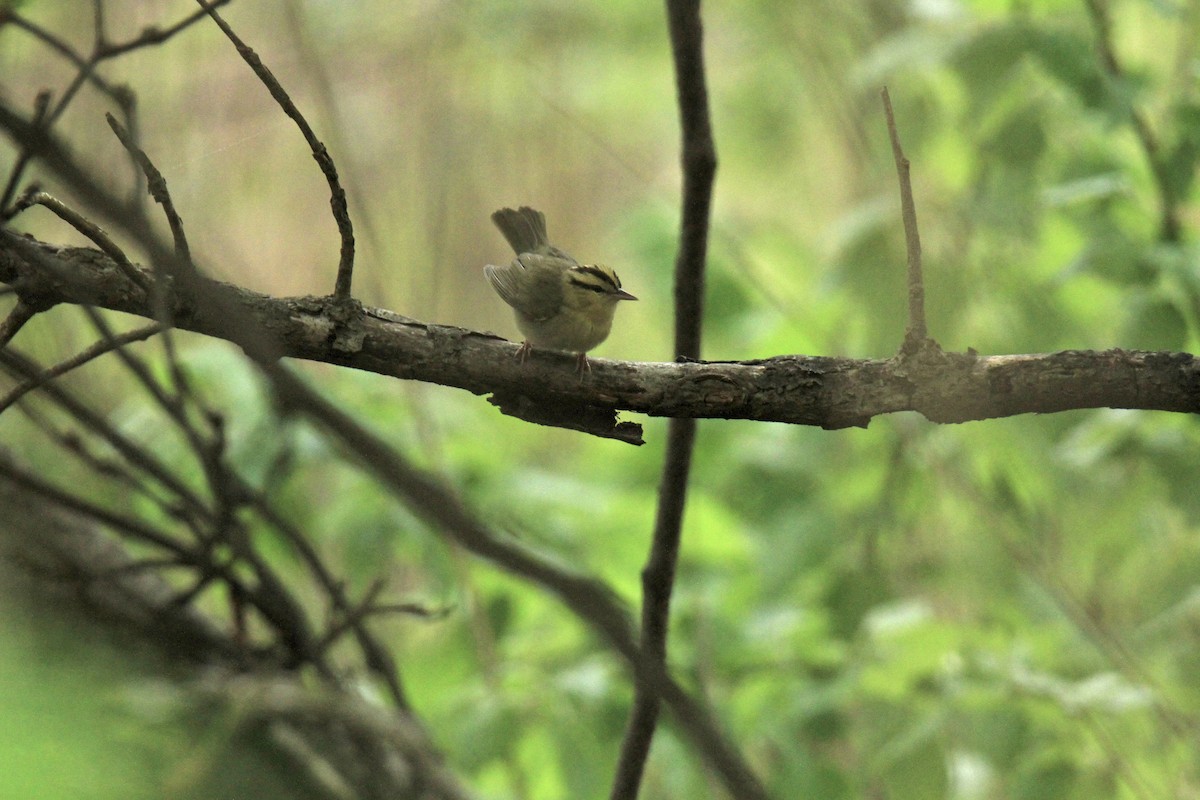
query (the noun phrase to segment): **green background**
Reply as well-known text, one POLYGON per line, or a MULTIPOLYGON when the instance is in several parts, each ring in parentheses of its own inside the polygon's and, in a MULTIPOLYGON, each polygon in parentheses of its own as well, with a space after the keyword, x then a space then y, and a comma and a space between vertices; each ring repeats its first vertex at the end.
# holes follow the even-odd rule
MULTIPOLYGON (((738 421, 701 422, 674 614, 670 656, 683 680, 707 697, 777 797, 999 800, 1192 797, 1199 792, 1200 654, 1200 426, 1187 415, 1101 410, 937 426, 911 413, 873 420, 868 430, 829 431, 738 421)), ((706 56, 718 158, 704 347, 707 359, 745 359, 792 353, 870 358, 894 354, 905 332, 904 238, 879 89, 888 85, 911 168, 924 250, 930 334, 945 348, 991 354, 1116 347, 1195 352, 1200 331, 1195 177, 1200 141, 1200 2, 1114 2, 1112 40, 1124 74, 1105 75, 1084 2, 789 2, 706 3, 706 56), (1178 242, 1161 236, 1162 195, 1132 121, 1137 113, 1151 125, 1184 233, 1178 242)), ((355 294, 365 303, 431 321, 518 335, 507 310, 482 280, 482 264, 511 257, 487 216, 501 205, 533 204, 546 212, 554 242, 583 260, 610 263, 641 302, 624 305, 597 358, 668 360, 679 179, 676 104, 662 7, 646 2, 291 2, 235 2, 224 14, 277 75, 328 145, 348 189, 360 245, 355 294)), ((308 530, 357 592, 382 573, 392 596, 447 613, 376 623, 395 653, 416 707, 452 763, 485 798, 605 797, 632 688, 618 661, 550 598, 444 544, 304 425, 278 419, 254 372, 230 346, 181 335, 186 366, 207 399, 227 413, 232 460, 308 530)), ((212 275, 276 295, 331 292, 338 249, 325 186, 300 137, 213 25, 199 24, 168 43, 109 63, 105 75, 137 92, 144 147, 167 178, 200 265, 212 275)), ((310 379, 423 465, 454 483, 483 517, 531 547, 604 577, 633 605, 652 524, 666 423, 644 418, 648 446, 635 448, 517 422, 465 392, 306 364, 310 379)), ((133 796, 189 796, 222 752, 214 733, 179 724, 157 678, 29 613, 0 613, 3 797, 133 796)), ((72 375, 118 423, 202 484, 186 447, 113 360, 72 375)), ((62 88, 72 68, 12 25, 0 30, 0 92, 24 109, 40 87, 62 88)), ((721 797, 715 781, 668 726, 654 743, 643 798, 721 797)), ((50 475, 116 507, 154 513, 45 446, 18 414, 0 417, 2 440, 50 475)), ((117 187, 132 174, 103 122, 104 98, 85 92, 63 119, 59 131, 117 187)), ((14 343, 50 362, 87 345, 91 332, 65 307, 35 319, 14 343)), ((192 12, 188 2, 106 3, 113 42, 192 12)), ((93 35, 82 3, 24 2, 21 11, 86 50, 93 35)), ((37 209, 16 222, 52 242, 78 239, 37 209)))

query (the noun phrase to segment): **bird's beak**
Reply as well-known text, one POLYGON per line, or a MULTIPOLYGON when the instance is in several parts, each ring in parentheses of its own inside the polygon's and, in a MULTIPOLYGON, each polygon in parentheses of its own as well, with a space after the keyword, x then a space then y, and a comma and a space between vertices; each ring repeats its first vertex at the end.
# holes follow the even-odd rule
POLYGON ((618 290, 612 294, 619 300, 627 300, 634 301, 639 299, 637 297, 623 290, 618 290))

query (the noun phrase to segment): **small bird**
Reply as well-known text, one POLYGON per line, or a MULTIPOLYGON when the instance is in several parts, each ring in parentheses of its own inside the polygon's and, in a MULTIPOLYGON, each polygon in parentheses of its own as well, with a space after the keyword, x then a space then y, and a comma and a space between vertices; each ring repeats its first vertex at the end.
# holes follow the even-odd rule
POLYGON ((518 256, 507 266, 485 265, 484 272, 495 291, 514 309, 516 320, 525 340, 517 355, 524 364, 532 346, 577 353, 576 371, 581 374, 591 369, 586 353, 604 340, 609 334, 618 301, 638 299, 622 289, 620 280, 612 269, 599 265, 584 265, 549 243, 544 214, 530 207, 523 206, 518 209, 504 208, 493 213, 491 218, 518 256))

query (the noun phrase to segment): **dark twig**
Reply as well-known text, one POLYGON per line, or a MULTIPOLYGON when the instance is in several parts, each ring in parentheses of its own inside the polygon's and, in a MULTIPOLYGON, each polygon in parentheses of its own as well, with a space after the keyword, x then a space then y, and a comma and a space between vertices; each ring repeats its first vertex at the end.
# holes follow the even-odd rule
MULTIPOLYGON (((675 308, 675 359, 700 359, 706 258, 713 186, 717 163, 715 146, 712 136, 703 57, 703 35, 699 0, 667 0, 666 6, 676 77, 676 90, 681 121, 683 182, 680 245, 675 264, 674 290, 675 308)), ((678 558, 696 428, 695 419, 672 418, 669 424, 666 455, 660 480, 658 506, 649 557, 642 572, 641 657, 646 666, 638 678, 610 794, 612 800, 636 799, 658 721, 661 687, 644 676, 666 672, 670 606, 678 558)), ((765 791, 749 771, 743 778, 747 783, 736 796, 765 796, 765 791)))
POLYGON ((41 191, 34 191, 23 197, 16 205, 16 211, 21 211, 33 205, 41 205, 51 211, 93 242, 110 257, 123 274, 138 286, 149 293, 150 289, 150 282, 145 275, 134 267, 120 247, 97 225, 49 194, 41 191))
MULTIPOLYGON (((224 438, 218 425, 214 437, 207 437, 192 424, 185 405, 188 396, 171 396, 154 377, 148 367, 131 353, 121 349, 117 354, 163 410, 176 424, 204 470, 212 494, 218 505, 216 526, 229 525, 233 533, 223 536, 235 545, 237 553, 252 566, 262 586, 268 587, 269 595, 280 595, 280 610, 275 619, 281 632, 286 633, 295 628, 292 639, 299 655, 313 662, 322 672, 329 673, 326 657, 327 644, 309 635, 299 605, 289 600, 283 582, 276 580, 270 566, 254 552, 235 520, 236 510, 243 505, 253 507, 295 550, 328 597, 335 610, 345 615, 347 628, 352 630, 369 669, 383 680, 399 709, 411 710, 395 664, 386 649, 367 630, 363 614, 355 613, 341 583, 325 565, 316 549, 302 532, 286 521, 263 496, 224 462, 224 438)), ((93 308, 86 307, 89 317, 105 341, 114 341, 117 337, 93 308)), ((219 419, 213 411, 200 408, 206 420, 219 419)))
MULTIPOLYGON (((1138 108, 1130 105, 1128 112, 1130 122, 1150 168, 1159 197, 1160 212, 1159 237, 1163 242, 1179 242, 1182 235, 1182 224, 1180 219, 1179 200, 1167 165, 1162 158, 1160 143, 1145 114, 1138 108)), ((1125 74, 1112 42, 1112 27, 1106 0, 1084 0, 1095 32, 1098 57, 1105 76, 1112 84, 1124 80, 1125 74)))
POLYGON ((7 458, 0 457, 0 477, 24 487, 63 508, 89 517, 119 532, 127 538, 158 547, 172 554, 181 563, 196 564, 198 555, 170 535, 147 524, 139 519, 125 516, 78 497, 19 468, 7 458))
MULTIPOLYGON (((310 660, 323 674, 331 674, 322 652, 313 646, 315 638, 308 629, 303 612, 287 590, 250 546, 234 517, 236 507, 247 499, 246 487, 224 467, 218 446, 206 441, 190 424, 180 397, 170 396, 153 378, 143 364, 122 350, 117 350, 128 366, 172 419, 178 424, 203 466, 219 508, 209 514, 220 536, 227 538, 238 554, 254 571, 260 584, 248 596, 285 638, 289 647, 298 658, 310 660)), ((155 263, 171 265, 173 274, 178 274, 184 260, 179 252, 171 253, 163 249, 150 231, 148 222, 135 207, 118 203, 101 187, 92 184, 66 151, 53 139, 39 135, 12 115, 5 121, 18 139, 25 138, 36 146, 30 149, 48 151, 51 165, 78 180, 76 184, 94 202, 120 219, 151 252, 155 263)), ((359 623, 354 628, 370 667, 385 678, 398 703, 404 707, 405 701, 391 662, 359 623)), ((98 228, 75 214, 73 222, 117 263, 128 263, 123 254, 98 228)), ((155 464, 152 455, 136 453, 136 447, 127 447, 121 452, 134 463, 155 464), (135 460, 133 455, 143 455, 145 459, 135 460)), ((99 316, 92 318, 106 340, 114 338, 99 316)), ((336 583, 327 571, 316 570, 326 589, 336 583)), ((43 253, 27 252, 27 256, 40 263, 48 258, 43 253)), ((141 165, 156 173, 148 158, 139 152, 141 165)), ((337 591, 333 591, 333 602, 340 607, 347 604, 337 591)), ((301 549, 301 553, 312 566, 315 553, 301 549)), ((13 244, 25 252, 32 249, 21 240, 13 244)), ((253 331, 244 331, 247 340, 255 338, 253 331)), ((289 537, 293 543, 303 542, 303 537, 289 537)), ((57 210, 71 212, 60 204, 57 210)), ((69 410, 78 416, 78 408, 69 410)), ((237 326, 237 319, 227 321, 237 326)), ((155 473, 160 480, 167 476, 155 473)), ((211 294, 201 299, 212 300, 211 294)))
POLYGON ((341 185, 335 165, 325 146, 317 137, 306 119, 271 72, 263 63, 255 51, 246 45, 215 10, 215 4, 201 0, 197 1, 235 46, 241 56, 259 78, 282 109, 297 125, 310 147, 313 155, 328 183, 331 191, 331 207, 341 240, 340 259, 335 285, 334 297, 340 300, 350 300, 354 257, 354 237, 352 223, 348 211, 345 191, 341 185))
MULTIPOLYGON (((172 395, 155 379, 148 366, 124 348, 118 348, 117 354, 168 417, 173 421, 192 450, 205 475, 215 505, 209 541, 226 543, 239 560, 249 566, 257 581, 256 585, 236 592, 236 596, 251 601, 278 633, 296 661, 311 663, 323 676, 332 677, 333 671, 321 649, 316 646, 316 635, 311 629, 304 609, 288 587, 255 548, 238 514, 239 509, 250 502, 247 487, 225 461, 225 439, 216 414, 206 409, 200 409, 213 428, 212 436, 200 431, 190 418, 185 398, 172 395)), ((106 342, 116 337, 101 316, 90 307, 85 307, 93 324, 106 342)))
MULTIPOLYGON (((27 166, 33 155, 30 147, 26 145, 21 148, 19 154, 14 163, 4 188, 0 193, 0 222, 6 221, 19 212, 9 206, 16 193, 27 166)), ((35 130, 45 125, 47 118, 51 96, 48 91, 42 90, 36 96, 31 124, 35 130)))
MULTIPOLYGON (((0 347, 7 345, 16 335, 26 323, 32 319, 39 312, 36 308, 19 299, 8 315, 0 325, 0 347)), ((0 411, 4 410, 4 405, 0 402, 0 411)))
MULTIPOLYGON (((130 51, 163 43, 192 25, 206 17, 207 13, 204 9, 191 13, 166 28, 148 27, 144 29, 135 37, 125 42, 112 44, 105 42, 97 49, 97 59, 107 59, 122 55, 130 51)), ((228 4, 232 0, 211 0, 207 5, 212 8, 219 8, 228 4)))
POLYGON ((904 346, 905 352, 916 352, 927 338, 921 246, 910 177, 910 162, 904 154, 900 143, 889 92, 885 86, 881 92, 889 134, 899 181, 902 216, 907 248, 907 274, 909 321, 904 346))
MULTIPOLYGON (((138 146, 135 138, 110 114, 105 114, 108 124, 132 158, 140 173, 144 176, 149 193, 162 208, 172 233, 175 257, 170 267, 174 269, 176 278, 184 296, 191 298, 196 294, 199 276, 192 260, 182 221, 171 199, 166 180, 145 152, 138 146)), ((156 262, 157 272, 152 297, 156 317, 165 327, 161 338, 174 387, 174 396, 180 398, 190 394, 191 389, 180 365, 171 329, 174 314, 171 299, 168 295, 168 281, 164 280, 164 271, 169 266, 156 262)))
POLYGON ((435 611, 416 603, 378 603, 378 597, 386 587, 386 580, 376 579, 358 603, 353 605, 347 604, 345 608, 340 610, 341 616, 330 623, 326 628, 317 644, 319 649, 326 650, 333 646, 345 633, 362 630, 364 621, 370 616, 385 614, 404 614, 423 617, 428 619, 445 616, 445 612, 435 611))
POLYGON ((171 230, 175 246, 175 251, 181 266, 190 266, 190 252, 183 228, 183 223, 171 200, 166 180, 128 132, 109 112, 105 116, 110 127, 123 145, 133 158, 147 179, 147 188, 151 196, 162 208, 171 230))
MULTIPOLYGON (((175 475, 175 471, 113 427, 104 417, 97 413, 71 393, 53 383, 48 383, 41 388, 44 395, 61 408, 75 420, 101 438, 140 473, 147 476, 176 497, 186 506, 189 512, 200 518, 209 518, 212 514, 200 496, 175 475)), ((11 347, 0 350, 0 364, 14 374, 28 379, 35 378, 41 371, 32 360, 18 353, 11 347)))
POLYGON ((0 413, 4 412, 23 396, 29 392, 60 376, 89 362, 101 355, 122 347, 132 342, 144 340, 162 331, 163 327, 158 322, 150 325, 139 328, 99 341, 72 357, 64 360, 42 371, 35 377, 24 381, 0 399, 0 413))
POLYGON ((736 749, 729 743, 704 705, 681 687, 664 669, 641 657, 627 614, 609 588, 599 581, 565 569, 496 534, 466 507, 460 498, 442 482, 422 472, 350 416, 325 400, 278 363, 262 365, 283 406, 311 418, 367 468, 386 488, 451 541, 500 568, 525 579, 555 595, 630 664, 638 682, 650 684, 669 705, 682 730, 705 761, 710 764, 733 797, 760 800, 767 795, 736 749))
MULTIPOLYGON (((109 125, 136 164, 139 171, 145 178, 149 193, 162 208, 171 230, 175 251, 174 267, 184 292, 189 298, 195 295, 198 281, 198 273, 192 260, 182 221, 171 199, 166 180, 145 152, 137 145, 136 138, 130 135, 111 114, 105 114, 109 125)), ((191 389, 180 364, 171 329, 173 321, 173 310, 167 290, 168 283, 160 279, 163 265, 158 264, 160 281, 156 282, 152 299, 156 310, 155 316, 165 327, 162 341, 176 395, 182 396, 190 393, 191 389)), ((197 18, 203 17, 205 12, 197 12, 197 18)))
POLYGON ((77 431, 59 428, 34 404, 24 403, 19 407, 24 415, 51 440, 71 457, 78 460, 92 475, 116 482, 122 491, 132 492, 157 506, 165 519, 171 519, 186 525, 193 533, 196 541, 205 541, 203 522, 194 511, 173 500, 169 492, 162 491, 158 486, 122 461, 105 453, 93 452, 77 431))
MULTIPOLYGON (((249 503, 267 523, 274 527, 297 552, 329 599, 335 612, 342 614, 346 624, 353 632, 368 669, 383 682, 397 707, 403 710, 412 710, 395 661, 388 649, 370 632, 363 617, 355 613, 342 582, 325 565, 313 544, 272 505, 262 493, 241 482, 240 489, 249 503)), ((327 645, 318 643, 318 651, 327 645)))
MULTIPOLYGON (((97 210, 142 246, 157 270, 166 264, 168 274, 175 276, 188 274, 173 250, 155 230, 151 220, 140 205, 122 200, 93 177, 92 172, 81 164, 61 140, 21 117, 0 100, 0 124, 19 145, 40 158, 45 167, 60 180, 71 187, 83 203, 97 210)), ((195 308, 185 317, 193 323, 204 318, 223 330, 223 337, 238 344, 253 358, 267 361, 279 357, 278 340, 254 318, 233 306, 228 295, 219 291, 216 284, 201 279, 195 287, 178 287, 176 291, 182 301, 195 308)), ((38 252, 32 242, 0 228, 0 251, 10 248, 39 264, 46 263, 47 254, 38 252)), ((156 309, 147 316, 158 319, 156 309)))
MULTIPOLYGON (((162 29, 149 27, 132 39, 122 43, 110 44, 106 41, 103 28, 103 4, 98 2, 94 4, 94 45, 92 54, 85 58, 65 41, 11 10, 7 11, 5 20, 28 33, 71 62, 78 71, 53 108, 49 109, 49 93, 39 94, 39 109, 35 117, 35 124, 47 130, 57 121, 83 85, 89 82, 112 100, 120 109, 125 119, 125 128, 136 132, 135 97, 127 87, 110 84, 98 73, 97 68, 101 62, 143 47, 161 44, 204 17, 205 11, 194 12, 177 23, 162 29)), ((0 213, 5 213, 29 162, 37 153, 27 147, 22 149, 11 171, 6 185, 0 196, 0 213)), ((212 7, 226 5, 230 0, 213 0, 212 7)))

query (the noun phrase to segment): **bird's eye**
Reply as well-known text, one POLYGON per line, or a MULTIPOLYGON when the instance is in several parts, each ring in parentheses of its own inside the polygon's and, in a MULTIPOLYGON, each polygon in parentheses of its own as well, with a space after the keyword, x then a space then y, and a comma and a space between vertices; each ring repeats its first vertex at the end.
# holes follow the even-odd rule
POLYGON ((571 277, 570 281, 572 284, 581 288, 600 293, 606 293, 606 289, 602 287, 571 277))
POLYGON ((594 265, 582 265, 572 268, 572 272, 582 275, 588 275, 595 279, 600 285, 594 283, 590 283, 589 287, 597 291, 606 293, 620 289, 620 281, 616 277, 615 273, 607 272, 603 269, 594 265))

